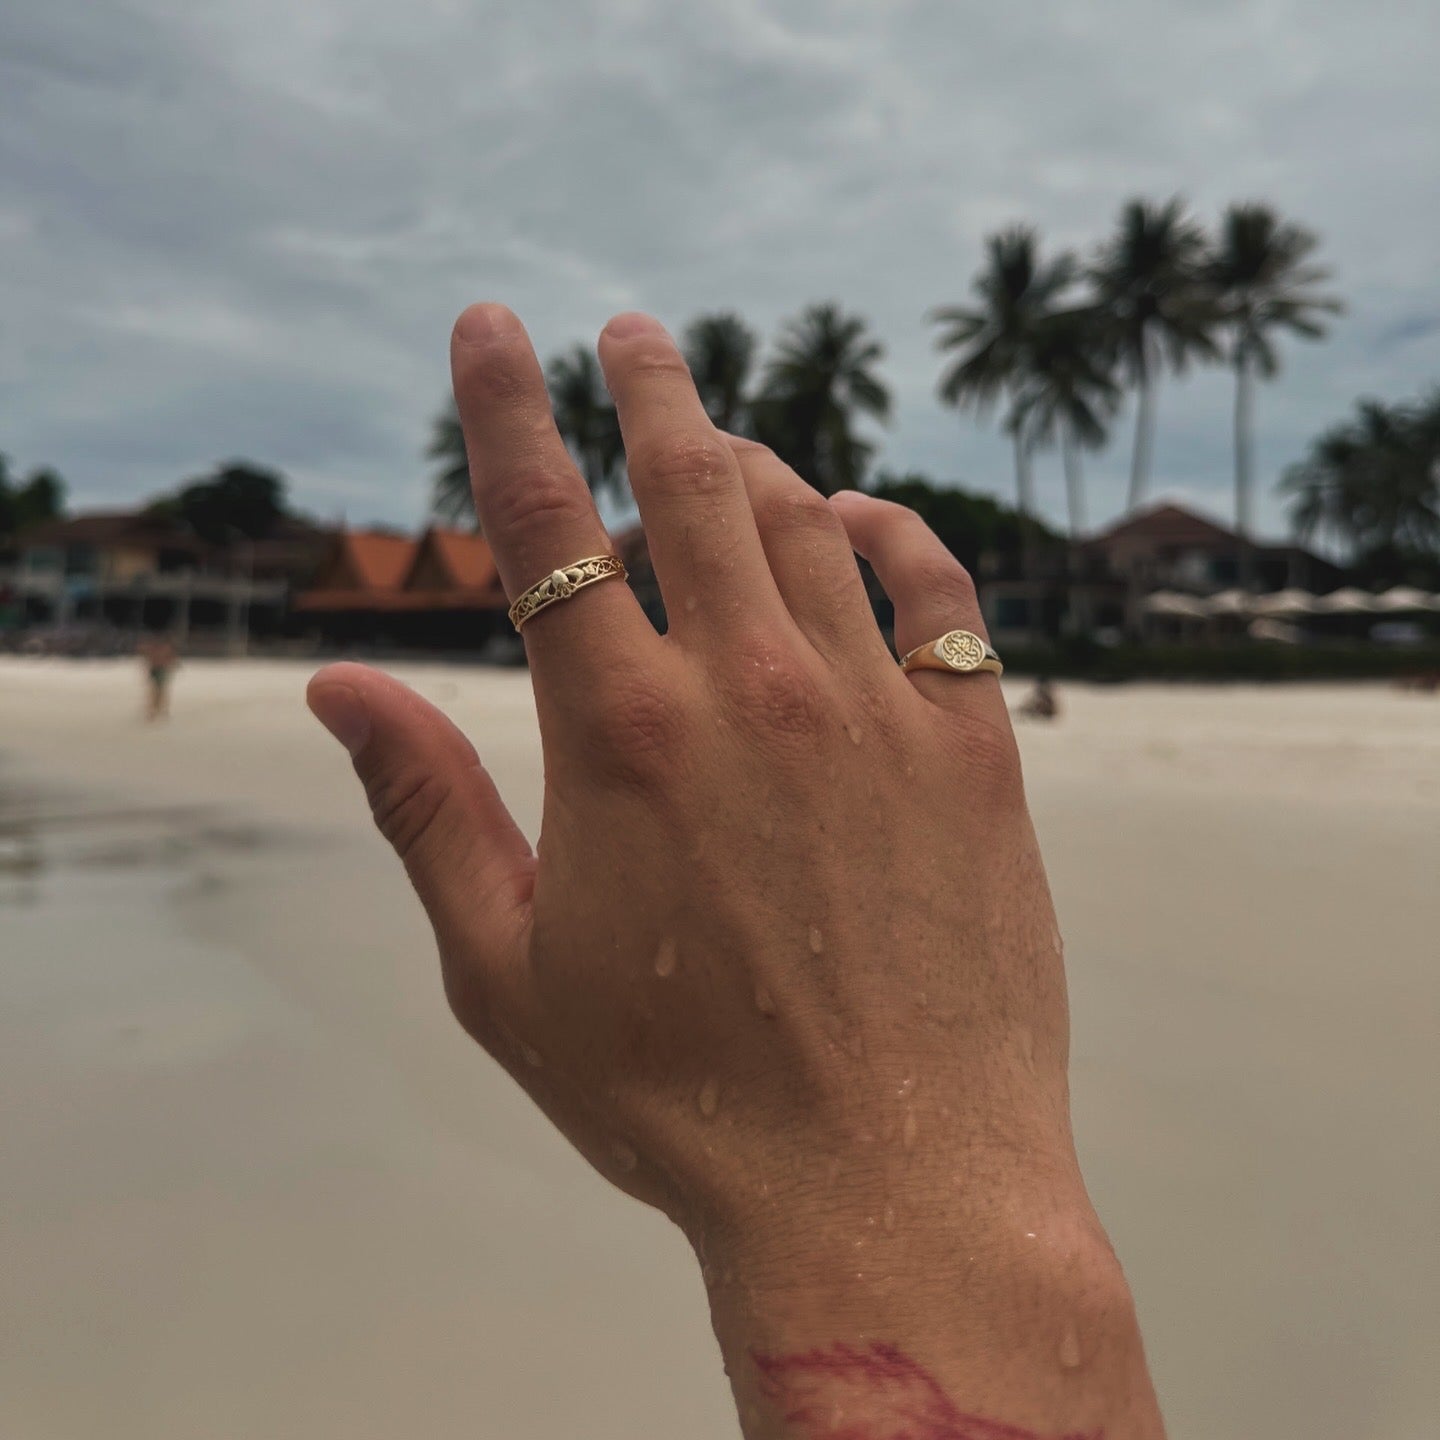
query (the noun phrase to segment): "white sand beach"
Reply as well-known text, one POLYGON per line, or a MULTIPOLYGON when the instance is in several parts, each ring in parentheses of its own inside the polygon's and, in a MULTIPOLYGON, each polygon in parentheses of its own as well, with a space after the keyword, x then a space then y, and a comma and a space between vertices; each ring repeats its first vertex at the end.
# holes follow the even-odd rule
MULTIPOLYGON (((590 1173, 448 1017, 422 912, 367 818, 344 756, 302 708, 307 665, 259 661, 186 665, 178 676, 172 721, 144 727, 134 664, 0 661, 0 1433, 7 1440, 492 1440, 733 1439, 737 1432, 696 1272, 678 1234, 590 1173)), ((1159 1390, 1175 1437, 1412 1440, 1434 1434, 1440 1409, 1440 1274, 1435 1233, 1440 1182, 1440 702, 1379 687, 1064 687, 1064 722, 1021 729, 1028 783, 1067 942, 1074 1010, 1074 1092, 1079 1140, 1091 1187, 1135 1286, 1159 1390)), ((397 666, 468 729, 526 829, 537 826, 541 768, 525 672, 397 666)))

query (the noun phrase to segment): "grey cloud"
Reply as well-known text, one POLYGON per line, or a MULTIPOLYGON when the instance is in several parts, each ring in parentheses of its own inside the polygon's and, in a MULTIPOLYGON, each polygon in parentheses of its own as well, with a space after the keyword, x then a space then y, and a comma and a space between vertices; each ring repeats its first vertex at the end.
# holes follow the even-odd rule
MULTIPOLYGON (((1007 490, 1010 459, 1001 439, 936 407, 928 307, 964 295, 986 229, 1031 217, 1056 244, 1089 244, 1129 193, 1185 191, 1209 214, 1230 198, 1261 193, 1320 230, 1352 313, 1326 345, 1293 349, 1286 374, 1260 398, 1262 473, 1272 476, 1357 393, 1407 394, 1440 372, 1440 332, 1418 324, 1433 312, 1440 104, 1431 80, 1440 42, 1428 0, 1368 8, 1293 0, 1098 0, 1082 7, 734 0, 694 8, 643 0, 457 6, 450 0, 221 0, 199 7, 172 0, 12 0, 0 13, 0 443, 25 463, 54 461, 86 499, 113 500, 159 486, 240 449, 288 469, 312 504, 404 521, 418 518, 427 422, 444 394, 448 324, 467 299, 495 295, 519 309, 543 352, 590 337, 614 309, 645 305, 676 325, 702 307, 736 307, 765 329, 809 300, 835 296, 868 316, 887 343, 898 417, 883 439, 883 463, 1007 490)), ((1228 504, 1228 384, 1215 373, 1164 389, 1156 481, 1228 504)), ((1119 503, 1128 442, 1124 416, 1111 452, 1090 461, 1097 517, 1119 503)))

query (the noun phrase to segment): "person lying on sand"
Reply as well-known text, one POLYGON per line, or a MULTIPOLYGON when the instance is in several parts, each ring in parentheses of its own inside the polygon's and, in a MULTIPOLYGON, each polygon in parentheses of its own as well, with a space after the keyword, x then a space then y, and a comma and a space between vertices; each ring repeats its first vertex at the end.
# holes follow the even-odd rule
POLYGON ((309 705, 350 754, 378 827, 402 859, 434 927, 447 997, 457 1017, 606 1178, 680 1225, 696 1254, 745 1436, 1019 1440, 1042 1436, 1150 1440, 1163 1434, 1129 1291, 1080 1178, 1067 1105, 1068 1018, 1061 941, 1023 791, 1017 750, 970 577, 913 511, 858 492, 824 499, 766 448, 713 427, 672 338, 642 314, 612 319, 598 342, 670 627, 659 636, 627 586, 589 492, 556 430, 541 368, 520 322, 501 305, 467 309, 452 334, 451 364, 478 509, 528 651, 544 752, 546 789, 539 847, 526 842, 468 739, 440 711, 388 676, 355 664, 329 665, 311 681, 309 705), (880 637, 854 554, 869 560, 894 603, 898 645, 921 656, 903 670, 880 637))
POLYGON ((1020 717, 1042 720, 1051 720, 1058 719, 1060 714, 1060 703, 1054 688, 1048 677, 1042 676, 1037 679, 1035 686, 1029 697, 1018 707, 1016 712, 1020 717))

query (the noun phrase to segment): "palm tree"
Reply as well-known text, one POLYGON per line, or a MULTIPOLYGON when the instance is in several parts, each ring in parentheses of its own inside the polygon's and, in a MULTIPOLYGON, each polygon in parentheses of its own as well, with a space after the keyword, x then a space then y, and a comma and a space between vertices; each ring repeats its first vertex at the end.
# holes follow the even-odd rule
POLYGON ((762 393, 752 405, 752 421, 757 437, 771 445, 802 477, 826 495, 859 485, 874 447, 854 432, 855 417, 868 417, 884 423, 889 419, 891 396, 874 370, 884 355, 884 345, 870 336, 865 320, 845 313, 837 304, 813 304, 784 326, 764 375, 762 393))
POLYGON ((441 521, 453 525, 477 523, 473 502, 464 437, 455 403, 452 398, 432 423, 432 434, 425 456, 438 463, 432 482, 431 512, 441 521))
POLYGON ((1319 238, 1299 225, 1281 221, 1274 210, 1261 203, 1233 204, 1224 215, 1217 244, 1206 273, 1219 308, 1219 319, 1227 334, 1229 359, 1236 375, 1235 424, 1235 486, 1236 528, 1241 540, 1240 585, 1247 590, 1253 582, 1251 503, 1253 491, 1253 393, 1255 376, 1270 380, 1279 372, 1280 361, 1275 341, 1281 331, 1314 340, 1326 334, 1320 316, 1341 312, 1341 302, 1314 289, 1330 277, 1328 270, 1310 262, 1319 238))
POLYGON ((1035 511, 1027 429, 1020 421, 1018 399, 1032 368, 1032 354, 1038 333, 1076 276, 1074 257, 1065 253, 1046 263, 1040 259, 1037 231, 1029 225, 1016 225, 986 238, 986 262, 970 286, 977 303, 971 306, 937 307, 928 318, 943 327, 935 346, 944 353, 960 352, 939 379, 938 393, 943 403, 954 408, 968 408, 983 416, 1004 398, 1010 404, 1004 423, 1014 445, 1017 503, 1026 535, 1035 511))
POLYGON ((1029 448, 1058 442, 1065 476, 1070 535, 1076 541, 1087 527, 1079 451, 1100 449, 1108 439, 1108 422, 1118 408, 1121 392, 1110 371, 1111 357, 1104 337, 1103 318, 1089 305, 1043 315, 1033 335, 1015 393, 1015 417, 1029 448))
POLYGON ((1361 401, 1353 419, 1331 428, 1314 442, 1307 458, 1287 471, 1281 489, 1292 497, 1291 522, 1302 539, 1325 534, 1382 579, 1400 579, 1411 560, 1440 561, 1440 393, 1439 389, 1418 405, 1388 406, 1375 400, 1361 401))
POLYGON ((1091 305, 1054 312, 1041 318, 1031 342, 1014 405, 1016 426, 1022 432, 1027 450, 1058 442, 1064 474, 1069 522, 1067 557, 1070 623, 1083 634, 1089 629, 1088 597, 1078 581, 1078 544, 1087 527, 1080 450, 1102 448, 1108 437, 1108 423, 1118 407, 1121 393, 1111 373, 1112 358, 1103 327, 1103 318, 1091 305))
POLYGON ((1208 251, 1204 229, 1190 217, 1184 203, 1178 196, 1163 204, 1134 199, 1123 208, 1115 234, 1101 245, 1089 273, 1098 301, 1106 313, 1119 360, 1137 392, 1136 426, 1127 508, 1132 511, 1142 503, 1148 486, 1153 453, 1156 387, 1165 367, 1179 374, 1193 356, 1213 360, 1219 353, 1212 335, 1215 322, 1214 300, 1203 278, 1208 251))
POLYGON ((616 409, 610 398, 595 354, 584 345, 576 345, 566 354, 553 358, 546 367, 546 380, 557 427, 593 494, 599 495, 608 490, 617 499, 624 497, 625 481, 623 468, 624 450, 616 409))
POLYGON ((713 313, 698 317, 685 329, 683 349, 698 391, 708 413, 719 429, 736 433, 745 423, 748 387, 758 343, 756 335, 738 316, 730 313, 713 313))

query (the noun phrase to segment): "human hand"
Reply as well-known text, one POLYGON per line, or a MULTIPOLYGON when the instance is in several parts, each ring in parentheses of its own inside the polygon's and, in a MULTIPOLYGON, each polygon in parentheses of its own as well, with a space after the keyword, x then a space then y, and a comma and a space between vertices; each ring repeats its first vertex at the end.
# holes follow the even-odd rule
MULTIPOLYGON (((896 605, 896 642, 903 651, 957 627, 984 633, 970 578, 911 511, 854 493, 826 501, 761 446, 719 434, 706 416, 675 344, 652 320, 619 316, 599 341, 670 630, 657 636, 626 585, 600 582, 536 615, 525 627, 547 774, 540 844, 532 853, 467 740, 439 712, 387 677, 350 664, 323 669, 310 686, 311 707, 351 751, 379 827, 400 854, 435 927, 447 993, 457 1017, 604 1175, 680 1223, 700 1257, 750 1435, 789 1433, 773 1386, 785 1349, 877 1335, 925 1349, 970 1410, 1006 1404, 1039 1425, 1108 1422, 1120 1414, 1090 1400, 1073 1415, 1046 1388, 1017 1408, 1008 1376, 1044 1358, 1047 1374, 1089 1368, 1129 1346, 1129 1301, 1084 1193, 1071 1145, 1066 1092, 1067 1018, 1061 949, 1004 702, 992 675, 902 674, 874 623, 852 552, 866 555, 896 605)), ((480 521, 512 598, 557 567, 610 550, 605 530, 554 426, 541 369, 519 322, 501 306, 475 306, 457 322, 451 358, 480 521)), ((1122 1355, 1115 1384, 1134 1390, 1134 1364, 1122 1355)))

